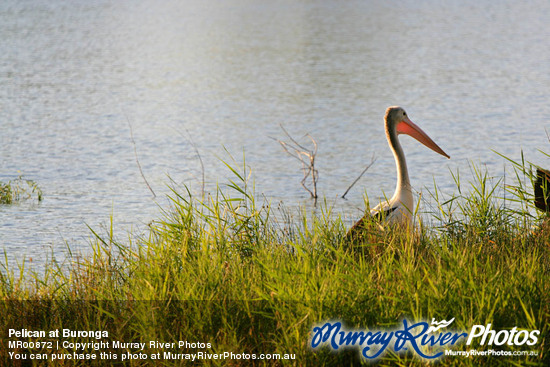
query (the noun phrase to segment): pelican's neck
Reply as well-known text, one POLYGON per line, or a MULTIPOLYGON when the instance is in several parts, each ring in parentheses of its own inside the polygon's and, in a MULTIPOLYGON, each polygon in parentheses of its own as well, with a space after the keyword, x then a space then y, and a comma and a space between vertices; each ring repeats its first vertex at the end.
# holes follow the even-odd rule
POLYGON ((405 156, 401 145, 398 138, 397 134, 394 129, 394 131, 386 131, 389 145, 393 153, 396 164, 397 176, 397 180, 396 189, 393 198, 400 198, 404 195, 408 195, 412 196, 412 191, 409 178, 408 173, 405 156))

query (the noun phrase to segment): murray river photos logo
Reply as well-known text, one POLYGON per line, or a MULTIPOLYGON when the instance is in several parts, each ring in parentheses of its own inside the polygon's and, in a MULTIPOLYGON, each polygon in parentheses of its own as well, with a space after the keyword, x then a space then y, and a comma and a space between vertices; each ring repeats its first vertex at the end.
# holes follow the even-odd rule
POLYGON ((343 327, 341 322, 337 321, 327 322, 322 325, 315 326, 312 331, 311 344, 312 349, 326 346, 336 351, 345 348, 355 347, 359 349, 362 356, 369 360, 374 360, 382 356, 387 350, 392 349, 396 352, 411 351, 418 356, 425 359, 436 359, 444 356, 446 350, 452 349, 455 345, 465 342, 468 346, 474 341, 486 346, 500 346, 504 345, 515 346, 525 345, 530 346, 536 345, 540 331, 536 330, 529 331, 525 330, 520 330, 516 327, 509 330, 493 330, 491 324, 483 325, 474 325, 469 332, 463 331, 451 331, 445 330, 453 323, 454 318, 448 321, 444 320, 438 322, 434 318, 430 324, 424 321, 413 323, 404 318, 398 327, 391 329, 375 331, 359 330, 348 330, 343 327))

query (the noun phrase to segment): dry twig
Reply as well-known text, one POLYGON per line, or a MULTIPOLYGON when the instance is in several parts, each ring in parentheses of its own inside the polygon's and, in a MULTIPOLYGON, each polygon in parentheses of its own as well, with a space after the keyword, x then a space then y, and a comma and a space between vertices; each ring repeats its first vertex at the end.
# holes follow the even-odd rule
POLYGON ((353 182, 347 189, 341 197, 341 198, 345 198, 345 197, 349 191, 359 180, 370 167, 375 163, 376 159, 374 152, 371 158, 371 161, 365 168, 361 173, 353 182))
POLYGON ((280 125, 286 136, 289 138, 290 142, 286 142, 278 139, 274 139, 279 143, 288 154, 301 162, 304 175, 301 183, 302 187, 309 192, 312 198, 316 199, 318 198, 317 189, 318 171, 315 167, 315 162, 318 146, 314 138, 307 134, 313 145, 313 149, 308 149, 296 141, 287 131, 282 125, 280 125), (305 184, 309 176, 311 179, 313 188, 311 189, 305 184))

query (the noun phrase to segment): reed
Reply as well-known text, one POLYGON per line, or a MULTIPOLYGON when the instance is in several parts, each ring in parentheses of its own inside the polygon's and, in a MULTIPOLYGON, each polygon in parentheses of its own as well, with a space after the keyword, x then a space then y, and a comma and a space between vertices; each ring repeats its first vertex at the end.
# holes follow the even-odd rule
POLYGON ((5 182, 0 181, 0 204, 12 204, 35 197, 37 201, 42 201, 42 192, 40 188, 36 182, 32 180, 24 179, 21 175, 16 179, 5 182))
MULTIPOLYGON (((23 268, 26 263, 10 264, 4 259, 0 276, 1 315, 0 334, 7 337, 9 329, 55 330, 108 330, 110 340, 147 343, 151 340, 166 342, 212 343, 204 350, 184 346, 178 353, 192 353, 196 351, 293 354, 295 359, 274 361, 216 360, 194 364, 241 366, 249 365, 328 366, 356 365, 362 363, 357 348, 335 353, 323 348, 313 351, 309 346, 312 326, 335 318, 352 328, 392 328, 404 317, 414 320, 455 319, 454 328, 468 330, 472 325, 492 323, 494 329, 517 327, 541 330, 536 357, 444 357, 442 365, 548 365, 550 361, 550 224, 521 201, 509 208, 499 194, 506 190, 526 195, 528 190, 527 180, 505 189, 502 182, 474 166, 475 180, 467 188, 454 173, 458 193, 446 198, 435 185, 430 194, 426 224, 414 231, 386 230, 357 246, 349 246, 344 239, 349 222, 324 202, 317 213, 289 210, 258 197, 245 164, 238 168, 232 163, 227 165, 235 178, 211 194, 197 199, 186 187, 172 189, 171 204, 151 226, 147 234, 120 241, 113 237, 113 224, 102 233, 92 229, 93 239, 89 256, 73 258, 64 265, 52 260, 41 274, 23 268)), ((379 365, 423 365, 427 363, 409 353, 399 354, 387 352, 379 365)), ((121 363, 125 365, 180 365, 182 361, 148 360, 121 363)), ((4 337, 0 346, 0 364, 13 363, 8 357, 7 343, 4 337)), ((144 353, 150 354, 167 351, 147 344, 144 353)), ((18 351, 22 353, 52 352, 40 349, 18 351)), ((57 365, 81 365, 74 361, 64 361, 57 365)), ((72 341, 89 342, 89 338, 73 337, 72 341)), ((518 177, 529 171, 524 162, 518 177)), ((121 354, 121 350, 111 348, 102 351, 121 354)), ((526 348, 505 346, 509 350, 521 350, 526 348)), ((466 350, 472 347, 461 345, 456 350, 466 350)))

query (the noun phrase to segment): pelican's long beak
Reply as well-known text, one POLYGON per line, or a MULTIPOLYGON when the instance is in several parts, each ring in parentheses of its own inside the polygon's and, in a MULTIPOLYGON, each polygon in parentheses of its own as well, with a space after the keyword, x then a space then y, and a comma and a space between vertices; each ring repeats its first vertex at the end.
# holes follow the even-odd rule
POLYGON ((445 153, 427 134, 409 119, 406 116, 405 119, 397 124, 396 128, 397 134, 406 134, 414 138, 429 148, 438 153, 450 159, 450 156, 445 153))

